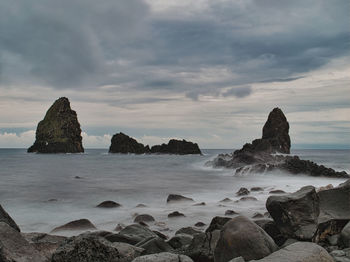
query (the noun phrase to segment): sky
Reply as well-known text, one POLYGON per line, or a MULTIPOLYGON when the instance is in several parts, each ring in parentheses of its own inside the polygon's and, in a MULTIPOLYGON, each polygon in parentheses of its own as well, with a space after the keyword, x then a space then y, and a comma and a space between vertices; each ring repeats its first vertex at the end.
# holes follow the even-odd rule
POLYGON ((123 132, 146 144, 152 145, 165 142, 172 138, 182 138, 198 143, 201 148, 240 148, 243 144, 261 136, 262 128, 270 111, 275 107, 281 107, 289 122, 292 148, 350 148, 350 0, 296 0, 292 1, 270 0, 132 0, 124 1, 102 0, 18 0, 14 1, 0 0, 0 147, 28 147, 34 142, 36 126, 52 103, 58 98, 64 96, 70 99, 72 109, 76 111, 83 131, 83 143, 86 148, 108 148, 112 134, 123 132))

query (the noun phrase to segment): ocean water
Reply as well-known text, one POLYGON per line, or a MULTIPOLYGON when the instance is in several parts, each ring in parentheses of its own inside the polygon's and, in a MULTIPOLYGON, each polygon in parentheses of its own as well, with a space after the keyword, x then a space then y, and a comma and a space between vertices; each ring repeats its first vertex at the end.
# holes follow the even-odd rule
MULTIPOLYGON (((271 189, 279 189, 289 192, 293 192, 306 185, 318 187, 330 184, 337 185, 345 181, 345 179, 339 179, 293 175, 282 173, 250 174, 242 176, 235 176, 233 170, 212 168, 205 165, 207 161, 212 159, 219 153, 228 153, 233 150, 203 150, 204 156, 150 155, 132 155, 108 154, 105 150, 89 149, 83 154, 27 154, 25 149, 0 149, 0 203, 14 219, 24 232, 49 232, 55 227, 76 219, 87 218, 99 229, 112 231, 120 223, 126 225, 133 223, 135 214, 150 214, 156 219, 156 223, 150 223, 150 227, 169 235, 183 226, 192 226, 199 221, 208 224, 214 216, 223 216, 226 210, 233 210, 250 218, 255 212, 266 213, 265 203, 271 189), (264 191, 251 193, 258 201, 235 201, 239 199, 235 194, 241 186, 249 188, 254 186, 264 187, 264 191), (195 203, 206 202, 206 206, 193 206, 194 203, 167 204, 166 200, 169 193, 181 194, 194 199, 195 203), (123 207, 112 209, 95 208, 99 203, 106 200, 112 200, 120 203, 123 207), (186 217, 168 219, 167 214, 174 211, 181 211, 186 217), (224 197, 234 200, 228 203, 219 203, 224 197), (148 207, 142 208, 135 207, 142 203, 148 207)), ((350 172, 350 150, 294 150, 292 153, 335 169, 350 172)), ((68 235, 78 232, 63 232, 68 235)))

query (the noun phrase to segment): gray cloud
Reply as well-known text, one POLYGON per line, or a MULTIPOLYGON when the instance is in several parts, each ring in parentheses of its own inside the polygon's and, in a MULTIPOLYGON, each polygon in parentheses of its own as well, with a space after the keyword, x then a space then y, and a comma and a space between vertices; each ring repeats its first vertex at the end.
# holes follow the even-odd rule
POLYGON ((252 92, 252 88, 249 86, 245 86, 243 87, 239 87, 231 88, 221 94, 225 97, 231 96, 234 96, 238 98, 242 98, 247 96, 251 94, 252 92))
POLYGON ((175 93, 182 93, 195 101, 202 94, 221 95, 223 89, 232 86, 231 91, 223 94, 244 97, 250 94, 252 89, 240 87, 258 82, 291 81, 301 78, 296 76, 321 67, 336 57, 349 55, 350 34, 348 17, 349 0, 337 0, 333 2, 322 0, 289 1, 283 4, 276 0, 228 1, 211 2, 208 8, 184 17, 173 11, 161 15, 151 12, 149 5, 140 0, 118 1, 104 0, 100 1, 86 0, 69 1, 37 0, 0 1, 0 84, 5 85, 15 84, 25 86, 29 84, 47 86, 58 89, 71 88, 93 88, 100 85, 119 85, 131 92, 135 90, 163 90, 175 93), (211 79, 198 82, 193 81, 203 77, 202 68, 210 68, 223 67, 229 73, 226 78, 214 74, 211 79))

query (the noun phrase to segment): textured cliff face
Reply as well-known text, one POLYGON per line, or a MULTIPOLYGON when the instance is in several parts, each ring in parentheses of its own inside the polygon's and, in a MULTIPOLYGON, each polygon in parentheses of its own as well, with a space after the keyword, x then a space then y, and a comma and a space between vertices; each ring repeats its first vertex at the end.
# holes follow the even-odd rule
POLYGON ((33 145, 28 150, 28 152, 49 153, 76 153, 85 152, 82 143, 81 129, 78 121, 76 112, 71 109, 69 100, 64 97, 57 99, 47 112, 43 120, 39 122, 36 132, 36 139, 33 145))

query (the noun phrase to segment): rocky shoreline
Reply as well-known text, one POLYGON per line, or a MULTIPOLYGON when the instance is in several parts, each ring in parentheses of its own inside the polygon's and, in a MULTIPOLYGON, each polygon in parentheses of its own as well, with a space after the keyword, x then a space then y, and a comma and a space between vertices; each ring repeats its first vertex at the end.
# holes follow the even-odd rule
MULTIPOLYGON (((312 186, 306 186, 293 193, 273 192, 266 202, 267 214, 257 214, 251 219, 234 212, 221 216, 214 217, 207 227, 202 223, 193 221, 193 225, 178 229, 174 235, 166 235, 162 232, 151 230, 149 224, 157 223, 151 214, 140 214, 134 218, 134 224, 126 225, 117 225, 114 231, 99 231, 88 219, 80 219, 55 228, 50 234, 42 233, 21 233, 19 227, 6 211, 0 205, 0 260, 5 262, 42 261, 53 262, 74 261, 78 262, 89 261, 143 262, 152 261, 186 261, 205 262, 260 261, 264 262, 287 261, 293 262, 334 261, 345 262, 350 260, 350 179, 334 188, 330 186, 316 189, 312 186), (81 234, 71 237, 58 236, 54 234, 64 231, 81 232, 81 234)), ((183 201, 195 203, 193 199, 178 195, 169 195, 167 202, 181 205, 183 201)), ((250 189, 242 188, 235 195, 248 198, 251 192, 258 192, 264 189, 254 187, 250 189)), ((105 200, 98 208, 117 208, 121 205, 105 200)), ((183 215, 179 211, 170 214, 180 219, 183 215)), ((206 208, 205 203, 201 208, 206 208)))

